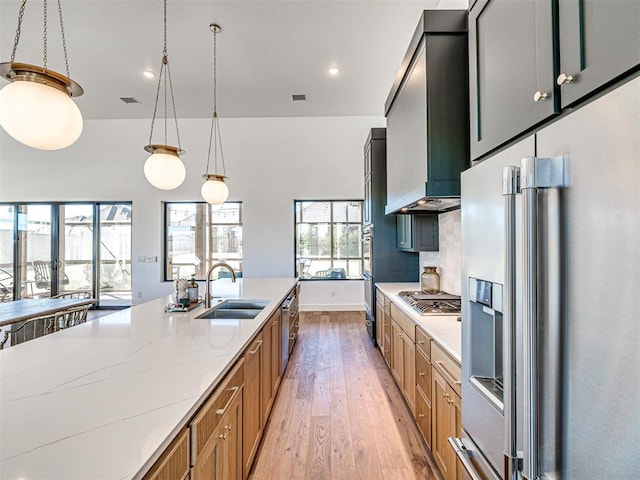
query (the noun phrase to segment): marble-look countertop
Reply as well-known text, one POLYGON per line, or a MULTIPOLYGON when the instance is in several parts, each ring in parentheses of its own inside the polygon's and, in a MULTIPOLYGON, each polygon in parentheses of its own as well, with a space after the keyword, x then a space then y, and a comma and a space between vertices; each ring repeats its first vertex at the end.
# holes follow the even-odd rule
POLYGON ((255 319, 243 320, 195 319, 205 309, 200 306, 187 313, 165 313, 164 308, 171 297, 162 298, 0 351, 0 478, 7 480, 133 479, 140 478, 213 390, 297 281, 292 278, 245 279, 233 284, 228 279, 212 283, 213 294, 224 297, 269 300, 269 304, 255 319))
POLYGON ((423 315, 420 314, 398 296, 399 291, 420 291, 420 282, 414 283, 375 283, 377 287, 417 324, 421 326, 444 350, 461 364, 461 323, 456 319, 461 315, 439 315, 435 314, 423 315))

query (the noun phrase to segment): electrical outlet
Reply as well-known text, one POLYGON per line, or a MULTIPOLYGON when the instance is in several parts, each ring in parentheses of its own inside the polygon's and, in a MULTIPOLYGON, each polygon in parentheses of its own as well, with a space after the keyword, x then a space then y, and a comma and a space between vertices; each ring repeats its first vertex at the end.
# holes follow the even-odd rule
POLYGON ((137 298, 141 298, 142 296, 142 292, 140 291, 138 292, 137 293, 137 298))
POLYGON ((143 263, 146 261, 146 257, 141 255, 137 257, 137 261, 143 263))
POLYGON ((334 298, 335 296, 335 291, 331 291, 330 293, 330 297, 334 298))

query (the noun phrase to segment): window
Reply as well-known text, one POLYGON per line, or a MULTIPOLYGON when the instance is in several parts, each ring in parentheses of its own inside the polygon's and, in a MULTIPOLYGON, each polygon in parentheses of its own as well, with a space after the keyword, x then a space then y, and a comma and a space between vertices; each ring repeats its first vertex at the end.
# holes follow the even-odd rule
MULTIPOLYGON (((169 281, 178 278, 188 278, 195 273, 197 279, 204 280, 210 266, 217 262, 225 262, 232 266, 237 276, 242 276, 242 227, 241 202, 228 202, 216 207, 203 202, 193 203, 165 203, 165 243, 166 247, 165 264, 165 280, 169 281)), ((218 273, 218 278, 229 275, 227 271, 221 269, 218 273)))
POLYGON ((361 242, 363 201, 295 201, 296 268, 298 277, 302 279, 360 279, 362 271, 362 253, 361 242))
POLYGON ((10 301, 15 299, 44 297, 69 292, 86 292, 99 301, 97 306, 122 307, 131 306, 131 203, 68 203, 51 202, 47 203, 0 204, 0 301, 10 301))

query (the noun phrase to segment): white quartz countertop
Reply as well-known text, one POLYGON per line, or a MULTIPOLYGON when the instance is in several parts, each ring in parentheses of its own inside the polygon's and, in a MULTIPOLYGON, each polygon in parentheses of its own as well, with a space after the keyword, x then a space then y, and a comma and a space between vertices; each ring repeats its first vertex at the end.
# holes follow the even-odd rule
POLYGON ((140 478, 215 387, 298 280, 291 278, 244 279, 234 284, 227 279, 212 283, 213 295, 270 301, 256 319, 242 320, 195 319, 205 309, 200 306, 187 313, 163 313, 170 297, 162 298, 0 351, 0 478, 7 480, 133 479, 140 478))
POLYGON ((435 341, 458 362, 461 363, 461 323, 456 319, 461 315, 422 315, 415 310, 397 295, 402 291, 420 291, 420 283, 415 283, 376 283, 376 286, 400 308, 416 323, 422 327, 430 336, 435 341))

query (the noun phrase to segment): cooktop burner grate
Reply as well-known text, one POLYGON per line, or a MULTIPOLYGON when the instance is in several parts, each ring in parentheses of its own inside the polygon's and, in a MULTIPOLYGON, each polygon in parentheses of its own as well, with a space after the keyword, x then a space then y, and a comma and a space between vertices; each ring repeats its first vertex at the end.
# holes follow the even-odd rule
POLYGON ((460 314, 461 302, 460 297, 444 293, 430 293, 407 291, 403 291, 398 293, 402 299, 421 314, 425 315, 430 314, 460 314))

